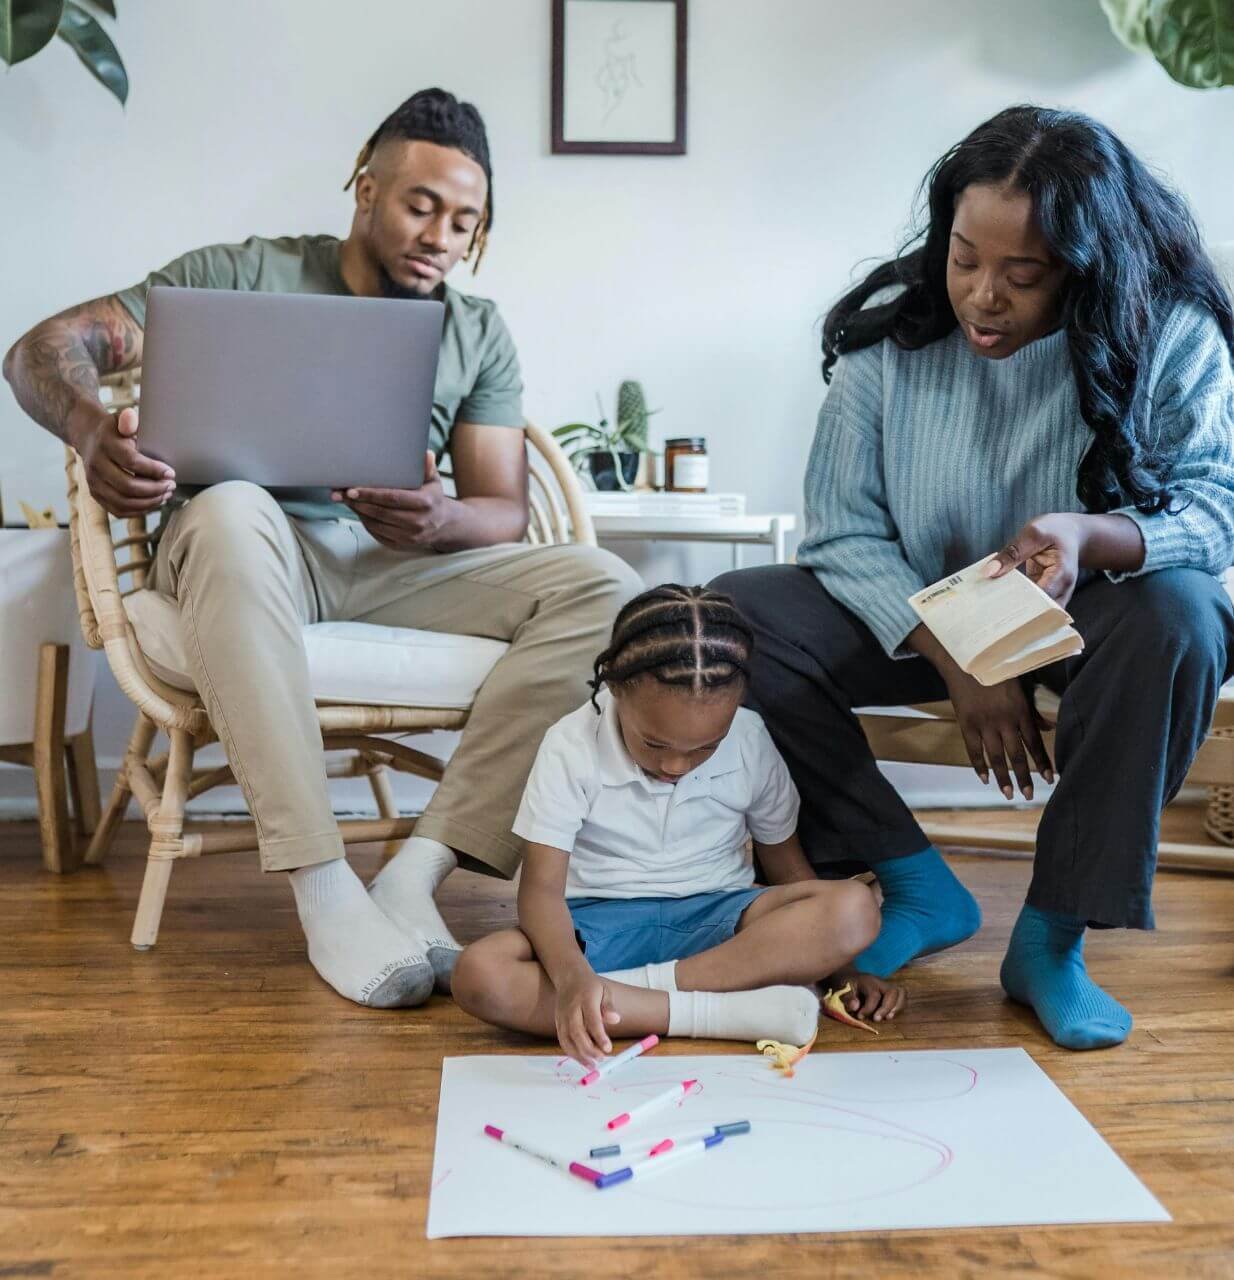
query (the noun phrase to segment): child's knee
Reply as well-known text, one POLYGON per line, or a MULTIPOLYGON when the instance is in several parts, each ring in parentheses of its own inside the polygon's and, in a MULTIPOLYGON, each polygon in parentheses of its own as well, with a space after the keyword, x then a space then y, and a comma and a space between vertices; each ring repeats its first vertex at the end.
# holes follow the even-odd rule
POLYGON ((828 906, 828 924, 831 941, 849 956, 855 956, 872 944, 877 937, 881 926, 881 916, 874 896, 866 885, 857 880, 831 884, 828 906))
POLYGON ((467 947, 459 958, 451 979, 451 991, 457 1005, 473 1016, 490 1022, 500 985, 500 959, 494 947, 482 941, 467 947))

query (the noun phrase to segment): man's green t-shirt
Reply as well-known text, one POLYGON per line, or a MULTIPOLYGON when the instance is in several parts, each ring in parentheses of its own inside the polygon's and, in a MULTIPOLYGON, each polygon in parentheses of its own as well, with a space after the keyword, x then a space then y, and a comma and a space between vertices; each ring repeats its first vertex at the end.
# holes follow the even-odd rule
MULTIPOLYGON (((456 421, 521 428, 523 424, 521 399, 522 383, 516 349, 493 301, 467 295, 443 285, 444 325, 434 392, 429 443, 440 459, 448 454, 451 432, 456 421)), ((240 244, 210 246, 189 252, 116 296, 144 328, 147 292, 156 285, 282 293, 351 295, 339 268, 340 241, 330 235, 272 238, 252 237, 240 244)), ((328 490, 287 490, 279 492, 280 503, 290 514, 304 518, 355 518, 349 508, 329 501, 328 490)))

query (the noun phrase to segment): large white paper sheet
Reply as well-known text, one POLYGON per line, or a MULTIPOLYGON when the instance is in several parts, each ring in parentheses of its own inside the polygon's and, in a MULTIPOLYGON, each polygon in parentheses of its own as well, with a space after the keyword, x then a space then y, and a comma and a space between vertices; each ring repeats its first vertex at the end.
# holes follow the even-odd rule
POLYGON ((1169 1221, 1169 1215, 1023 1049, 815 1054, 799 1064, 795 1079, 782 1079, 761 1056, 642 1057, 589 1088, 579 1087, 577 1065, 555 1057, 478 1056, 444 1059, 427 1236, 600 1236, 817 1232, 1099 1222, 1169 1221), (751 1120, 752 1129, 640 1185, 635 1180, 600 1190, 484 1135, 487 1123, 553 1152, 601 1168, 621 1167, 623 1157, 592 1160, 587 1151, 608 1142, 633 1143, 735 1120, 751 1120), (615 1136, 604 1128, 610 1117, 686 1078, 698 1078, 701 1088, 675 1107, 615 1136))

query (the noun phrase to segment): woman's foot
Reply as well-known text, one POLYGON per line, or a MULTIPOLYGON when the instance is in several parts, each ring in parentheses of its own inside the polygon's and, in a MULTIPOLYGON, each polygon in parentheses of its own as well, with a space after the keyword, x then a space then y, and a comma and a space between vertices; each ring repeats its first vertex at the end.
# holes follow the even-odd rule
POLYGON ((956 945, 975 934, 981 925, 981 912, 975 899, 954 875, 937 850, 932 846, 912 856, 885 859, 874 869, 883 895, 881 929, 875 941, 852 961, 852 968, 883 978, 889 977, 912 959, 956 945))
POLYGON ((1005 991, 1013 1000, 1031 1007, 1052 1039, 1061 1046, 1075 1050, 1109 1047, 1124 1042, 1132 1026, 1131 1014, 1088 977, 1083 958, 1084 921, 1024 905, 1013 931, 1000 976, 1005 991))

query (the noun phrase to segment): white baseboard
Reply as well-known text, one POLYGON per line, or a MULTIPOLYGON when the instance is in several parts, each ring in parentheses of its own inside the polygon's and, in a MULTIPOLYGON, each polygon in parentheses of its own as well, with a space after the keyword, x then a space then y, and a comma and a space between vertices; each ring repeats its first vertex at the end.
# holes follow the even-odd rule
MULTIPOLYGON (((932 766, 883 765, 884 770, 910 808, 917 810, 944 808, 967 809, 1016 809, 1041 808, 1053 789, 1039 782, 1034 802, 1006 802, 992 785, 984 788, 967 769, 932 766)), ((26 768, 0 766, 0 822, 37 819, 37 806, 32 772, 26 768)), ((377 812, 366 779, 337 779, 330 784, 336 813, 372 816, 377 812)), ((402 813, 420 813, 432 792, 432 784, 414 777, 396 774, 391 776, 395 799, 402 813)), ((245 811, 238 787, 218 788, 190 803, 189 813, 243 815, 245 811)), ((114 783, 118 760, 99 761, 100 790, 104 805, 114 783)), ((1176 803, 1203 803, 1206 799, 1205 788, 1185 788, 1176 803)), ((139 818, 141 813, 131 804, 128 817, 139 818)))

